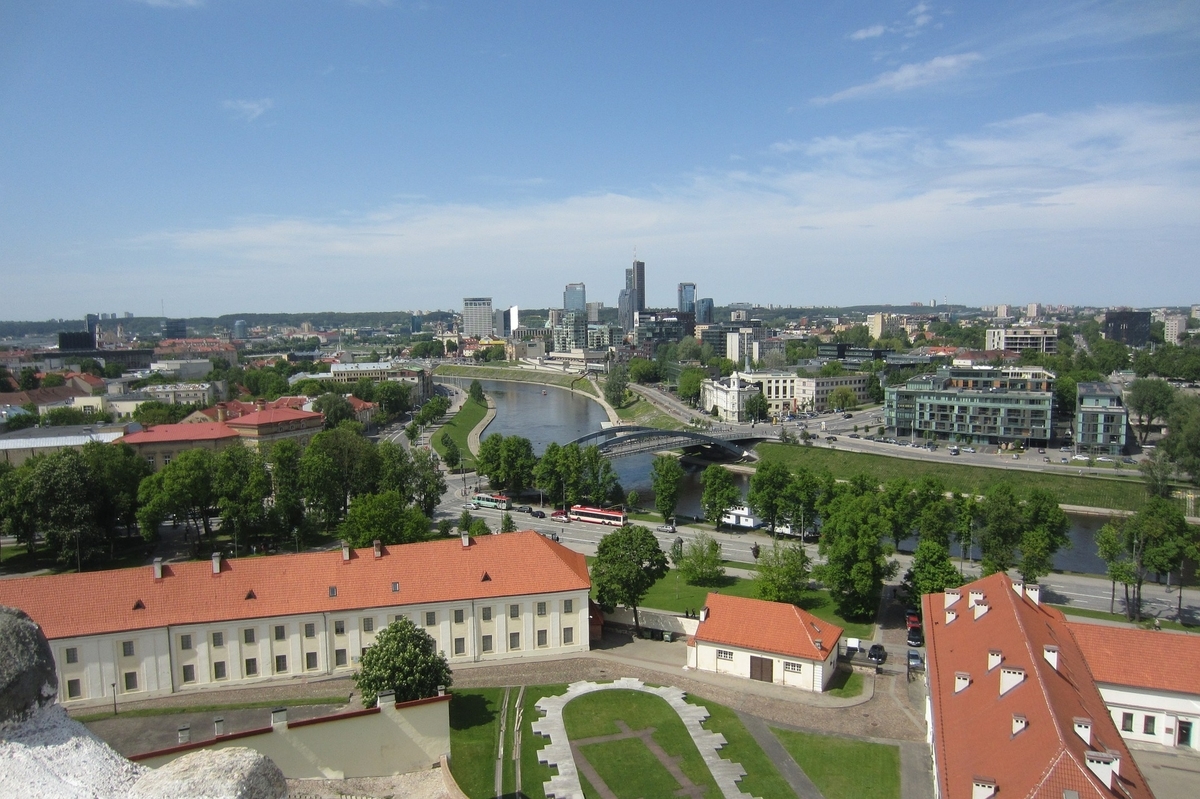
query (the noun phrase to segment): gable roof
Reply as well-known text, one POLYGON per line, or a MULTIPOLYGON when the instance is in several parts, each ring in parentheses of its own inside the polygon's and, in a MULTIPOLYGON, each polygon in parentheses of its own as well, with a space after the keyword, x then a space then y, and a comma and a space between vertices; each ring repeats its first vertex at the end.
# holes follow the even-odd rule
POLYGON ((226 424, 235 428, 248 428, 280 423, 300 421, 319 421, 324 419, 323 414, 284 407, 274 407, 246 414, 234 419, 227 420, 226 424))
POLYGON ((1200 672, 1195 668, 1200 659, 1200 636, 1188 634, 1126 628, 1070 620, 1067 625, 1080 649, 1096 682, 1195 695, 1200 695, 1200 672))
POLYGON ((1081 799, 1151 799, 1151 792, 1118 733, 1074 638, 1058 610, 1038 603, 1024 591, 1021 582, 1001 573, 978 580, 952 592, 923 596, 927 654, 927 676, 932 706, 932 733, 939 795, 946 799, 972 796, 972 783, 979 778, 994 780, 998 796, 1062 798, 1064 789, 1076 791, 1081 799), (1088 751, 1119 757, 1119 785, 1109 789, 1085 764, 1088 751), (1075 719, 1090 719, 1090 745, 1075 730, 1075 719), (1046 658, 1046 646, 1057 652, 1057 668, 1046 658), (1026 727, 1014 734, 1014 716, 1023 717, 1026 727), (979 597, 986 610, 977 618, 972 606, 979 597), (1017 683, 1001 695, 1001 679, 1017 683), (998 653, 999 662, 989 669, 990 652, 998 653), (957 617, 947 624, 947 610, 956 611, 957 617), (956 691, 961 675, 966 675, 966 686, 956 691), (953 592, 962 598, 947 605, 953 592))
POLYGON ((124 436, 120 441, 132 445, 159 443, 215 440, 237 438, 239 434, 224 423, 210 422, 206 423, 184 423, 156 425, 148 429, 124 436))
POLYGON ((43 629, 48 638, 55 639, 175 625, 490 598, 591 589, 584 556, 531 531, 473 538, 465 548, 459 537, 383 548, 383 556, 377 559, 372 548, 352 550, 348 561, 339 550, 312 553, 220 560, 220 574, 213 574, 211 560, 163 564, 163 579, 155 580, 152 566, 113 570, 0 580, 0 604, 24 609, 43 629), (329 597, 329 587, 337 586, 337 597, 329 597), (145 609, 133 609, 140 600, 145 609))
POLYGON ((818 618, 794 605, 713 593, 709 593, 706 599, 707 616, 699 625, 693 638, 698 641, 733 646, 823 662, 837 647, 837 641, 844 631, 841 627, 818 618), (817 649, 816 640, 822 641, 822 649, 817 649))

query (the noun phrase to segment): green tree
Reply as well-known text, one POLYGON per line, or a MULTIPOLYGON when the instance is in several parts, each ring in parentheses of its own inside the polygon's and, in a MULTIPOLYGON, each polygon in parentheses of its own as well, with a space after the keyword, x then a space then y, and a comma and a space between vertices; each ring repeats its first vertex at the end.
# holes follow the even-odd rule
POLYGON ((409 454, 400 446, 392 442, 384 440, 375 445, 378 464, 378 471, 376 486, 377 491, 395 490, 400 493, 406 505, 411 503, 413 498, 413 461, 409 454))
POLYGON ((372 645, 363 651, 360 670, 354 674, 354 681, 361 694, 364 707, 374 707, 380 692, 395 691, 395 702, 405 702, 432 697, 452 684, 452 674, 445 657, 439 654, 435 640, 406 617, 401 616, 377 634, 372 645))
POLYGON ((178 423, 199 408, 193 405, 174 405, 151 400, 140 404, 132 413, 133 419, 146 427, 162 424, 173 424, 178 423))
POLYGON ((562 446, 552 441, 546 448, 537 463, 534 472, 535 484, 546 496, 552 506, 559 505, 563 502, 564 482, 559 473, 562 450, 562 446))
POLYGON ((356 417, 353 408, 345 398, 339 394, 328 392, 318 397, 313 403, 313 409, 323 414, 325 418, 325 430, 336 428, 343 422, 352 420, 356 417))
POLYGON ((643 526, 627 525, 604 536, 599 543, 596 557, 591 566, 591 576, 597 602, 605 612, 611 613, 618 604, 634 609, 635 628, 640 632, 638 607, 648 590, 668 572, 667 560, 652 532, 643 526))
POLYGON ((1166 422, 1177 392, 1166 380, 1141 378, 1133 381, 1125 395, 1125 403, 1130 412, 1136 416, 1135 426, 1139 432, 1139 443, 1145 443, 1149 434, 1151 426, 1157 418, 1166 422))
POLYGON ((215 459, 216 473, 214 479, 214 489, 222 522, 222 530, 234 537, 235 549, 248 545, 251 537, 262 533, 267 526, 268 512, 265 502, 273 490, 265 459, 257 452, 235 442, 218 453, 215 459))
POLYGON ((1181 470, 1190 474, 1192 482, 1200 484, 1200 396, 1180 394, 1172 405, 1168 419, 1169 432, 1159 445, 1181 470))
POLYGON ((379 458, 374 445, 362 435, 362 427, 356 422, 344 421, 335 428, 324 430, 315 436, 304 451, 301 459, 312 458, 322 455, 329 456, 336 468, 336 483, 341 495, 340 507, 337 518, 343 517, 347 511, 351 498, 374 490, 378 476, 379 458))
POLYGON ((34 460, 28 485, 37 528, 45 538, 46 546, 60 564, 73 564, 78 571, 104 553, 105 537, 97 516, 98 497, 105 487, 97 484, 82 453, 76 450, 64 449, 34 460))
POLYGON ((141 481, 151 473, 150 465, 129 446, 123 443, 107 444, 93 441, 86 444, 80 451, 88 470, 91 479, 98 488, 93 497, 95 520, 107 536, 111 547, 115 539, 118 526, 128 528, 137 523, 138 493, 141 481))
POLYGON ((385 381, 375 387, 375 400, 388 418, 392 418, 407 412, 411 407, 411 388, 409 384, 396 381, 385 381))
POLYGON ((300 482, 306 507, 315 513, 325 530, 331 530, 342 517, 345 498, 345 494, 338 465, 330 455, 322 451, 310 449, 305 450, 299 461, 300 482))
POLYGON ((471 400, 482 405, 486 405, 486 398, 481 384, 477 379, 473 379, 469 387, 468 395, 471 400))
POLYGON ((1125 603, 1127 618, 1140 621, 1142 617, 1142 587, 1149 573, 1164 573, 1178 567, 1193 541, 1193 536, 1179 507, 1165 499, 1153 497, 1132 517, 1120 524, 1108 523, 1098 534, 1098 550, 1108 565, 1110 577, 1125 586, 1125 603))
POLYGON ((638 508, 640 500, 640 494, 635 490, 630 490, 626 496, 625 503, 625 507, 631 511, 636 511, 638 508))
POLYGON ((617 364, 611 368, 604 386, 604 393, 606 401, 615 408, 621 407, 624 403, 630 377, 628 369, 623 364, 617 364))
POLYGON ((193 530, 211 540, 212 532, 209 515, 217 501, 214 479, 216 464, 214 452, 202 449, 191 449, 180 453, 158 472, 142 482, 139 488, 139 523, 145 536, 154 537, 158 523, 169 514, 185 518, 193 530))
POLYGON ((979 541, 982 557, 982 572, 984 576, 999 572, 1005 572, 1014 565, 1016 550, 1021 541, 1024 523, 1024 513, 1010 484, 999 483, 992 486, 985 494, 984 500, 980 503, 979 510, 983 525, 979 535, 979 541))
POLYGON ((655 507, 666 522, 675 516, 679 498, 680 487, 684 477, 684 471, 677 458, 670 456, 656 456, 651 465, 651 474, 652 486, 655 496, 655 507))
POLYGON ((351 505, 344 521, 339 529, 341 537, 355 547, 366 547, 376 540, 388 545, 413 543, 428 540, 432 537, 429 520, 418 508, 406 504, 399 491, 390 490, 375 494, 368 494, 358 497, 351 505))
POLYGON ((703 489, 701 502, 706 518, 720 528, 721 518, 728 510, 740 501, 740 493, 730 472, 718 464, 712 464, 706 468, 701 477, 703 489))
POLYGON ((783 498, 782 513, 788 520, 794 534, 803 535, 816 517, 817 507, 822 491, 821 482, 807 467, 799 466, 785 490, 783 498))
POLYGON ((597 446, 589 446, 580 450, 580 492, 594 504, 599 506, 620 501, 621 493, 617 475, 610 461, 601 454, 597 446))
POLYGON ((755 586, 758 598, 768 601, 800 604, 807 589, 811 566, 810 561, 803 547, 797 543, 782 544, 775 540, 771 549, 761 554, 757 561, 755 586))
POLYGON ((913 596, 939 592, 962 585, 963 579, 951 562, 948 549, 945 545, 933 538, 924 538, 919 542, 913 558, 911 567, 906 574, 904 581, 913 596))
POLYGON ((460 451, 457 444, 452 438, 443 442, 444 450, 444 459, 448 469, 452 471, 457 470, 460 465, 462 460, 460 451))
POLYGON ((376 395, 376 383, 370 378, 364 376, 357 381, 351 390, 351 395, 365 402, 374 402, 376 395))
POLYGON ((831 360, 822 365, 818 372, 818 376, 823 377, 835 377, 843 375, 846 371, 842 363, 836 360, 831 360))
POLYGON ((777 461, 768 461, 758 466, 750 481, 748 496, 749 505, 773 533, 785 514, 787 502, 786 497, 787 490, 792 481, 792 476, 787 467, 777 461))
POLYGON ((40 387, 40 380, 37 376, 37 371, 31 367, 23 367, 18 378, 18 386, 21 391, 31 391, 40 387))
POLYGON ((702 369, 692 367, 681 371, 678 381, 678 395, 681 400, 695 406, 699 399, 703 380, 707 378, 706 372, 702 369))
POLYGON ((829 406, 836 409, 849 410, 854 410, 858 408, 858 402, 857 395, 851 388, 844 386, 840 386, 831 392, 828 399, 829 406))
POLYGON ((1026 582, 1034 582, 1040 577, 1050 574, 1054 555, 1062 548, 1070 545, 1070 520, 1059 506, 1056 498, 1048 490, 1035 488, 1027 496, 1023 510, 1024 516, 1024 527, 1020 541, 1021 559, 1017 567, 1026 582))
POLYGON ((425 515, 431 517, 442 497, 447 490, 447 485, 439 464, 438 456, 431 449, 417 449, 412 453, 413 471, 413 497, 417 505, 425 515))
POLYGON ((470 535, 474 537, 486 536, 491 534, 491 530, 485 519, 477 518, 472 520, 468 530, 470 535))
POLYGON ((500 532, 503 533, 515 532, 518 528, 511 514, 507 511, 502 514, 500 532))
POLYGON ((420 425, 415 421, 411 422, 405 426, 404 433, 410 444, 410 445, 415 444, 420 434, 420 425))
POLYGON ((725 569, 722 563, 720 543, 706 533, 701 533, 685 545, 683 558, 678 567, 682 577, 689 585, 714 586, 720 585, 725 575, 725 569))
POLYGON ((744 404, 743 409, 747 420, 753 422, 763 421, 769 418, 769 404, 766 398, 760 392, 747 398, 744 404))
POLYGON ((289 537, 302 526, 305 519, 304 492, 301 476, 301 449, 297 441, 287 439, 276 442, 271 448, 269 454, 272 503, 272 530, 289 537))
POLYGON ((814 568, 814 575, 828 588, 841 615, 848 618, 864 619, 873 617, 884 579, 895 572, 895 563, 887 558, 889 553, 882 542, 891 530, 879 509, 879 499, 876 493, 840 492, 828 503, 823 515, 822 535, 818 547, 826 562, 814 568))

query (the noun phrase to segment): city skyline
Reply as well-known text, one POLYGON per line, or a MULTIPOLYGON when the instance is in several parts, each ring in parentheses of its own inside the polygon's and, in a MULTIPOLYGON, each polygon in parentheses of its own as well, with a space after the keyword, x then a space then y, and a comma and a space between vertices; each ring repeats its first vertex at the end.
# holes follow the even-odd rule
POLYGON ((251 307, 274 311, 453 307, 468 290, 551 308, 566 281, 587 283, 592 297, 614 305, 630 260, 646 262, 645 307, 673 307, 679 282, 696 282, 718 305, 765 298, 795 306, 865 305, 919 298, 978 306, 1026 296, 1048 304, 1149 307, 1196 300, 1200 287, 1194 256, 1200 242, 1200 86, 1200 8, 1190 4, 1085 2, 1057 8, 1026 1, 983 6, 907 2, 827 9, 691 6, 685 18, 669 7, 566 8, 544 3, 518 8, 360 3, 238 5, 217 0, 133 0, 111 4, 67 3, 0 9, 6 57, 0 64, 0 99, 8 112, 0 130, 0 265, 8 318, 76 317, 98 306, 172 317, 219 315, 251 307))

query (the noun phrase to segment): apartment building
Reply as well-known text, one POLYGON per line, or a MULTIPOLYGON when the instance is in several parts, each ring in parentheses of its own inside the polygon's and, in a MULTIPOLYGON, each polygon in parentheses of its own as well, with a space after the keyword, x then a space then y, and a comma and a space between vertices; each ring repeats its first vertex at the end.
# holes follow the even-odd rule
POLYGON ((351 673, 379 631, 398 618, 407 618, 430 634, 451 664, 587 651, 589 644, 589 577, 584 557, 531 531, 470 539, 466 536, 414 544, 228 560, 215 553, 211 562, 163 563, 128 569, 0 580, 0 604, 21 608, 42 627, 53 648, 63 704, 113 703, 114 696, 131 701, 214 686, 236 686, 285 679, 351 673))
POLYGON ((1057 330, 1053 328, 1036 328, 1018 327, 1016 328, 994 328, 986 330, 986 350, 991 351, 1007 350, 1020 352, 1026 350, 1033 350, 1040 353, 1057 354, 1057 330))
POLYGON ((1127 443, 1128 411, 1123 405, 1121 394, 1111 384, 1099 382, 1090 382, 1077 384, 1074 435, 1077 452, 1099 455, 1123 455, 1127 443))

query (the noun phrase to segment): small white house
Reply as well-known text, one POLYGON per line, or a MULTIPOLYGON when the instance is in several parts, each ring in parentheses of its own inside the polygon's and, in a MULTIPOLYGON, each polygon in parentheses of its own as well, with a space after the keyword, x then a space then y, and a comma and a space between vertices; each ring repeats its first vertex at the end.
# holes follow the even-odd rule
POLYGON ((731 506, 721 517, 721 523, 734 527, 745 528, 756 528, 762 525, 761 519, 755 515, 749 506, 731 506))
POLYGON ((810 691, 824 691, 835 672, 839 640, 843 629, 789 604, 710 593, 700 615, 700 623, 687 648, 688 667, 710 672, 731 674, 755 680, 791 686, 810 691))
POLYGON ((1200 672, 1195 668, 1200 656, 1200 636, 1178 633, 1150 631, 1071 621, 1069 625, 1117 729, 1126 740, 1200 751, 1200 672))

